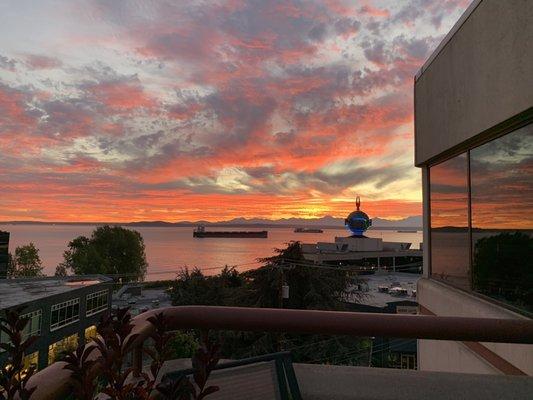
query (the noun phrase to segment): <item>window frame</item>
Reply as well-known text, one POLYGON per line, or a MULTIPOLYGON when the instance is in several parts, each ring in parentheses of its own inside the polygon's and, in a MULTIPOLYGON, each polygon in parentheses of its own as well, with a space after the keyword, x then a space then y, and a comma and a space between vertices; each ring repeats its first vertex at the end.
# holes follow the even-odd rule
POLYGON ((80 310, 79 306, 80 302, 80 297, 71 299, 58 303, 52 305, 50 309, 50 332, 52 332, 74 323, 79 322, 80 316, 80 310), (53 316, 55 311, 57 311, 57 322, 53 323, 53 316), (72 313, 70 318, 67 318, 68 313, 66 308, 71 308, 72 313), (74 314, 74 309, 77 304, 77 314, 74 314), (60 318, 61 314, 63 314, 63 319, 60 318))
MULTIPOLYGON (((433 275, 432 259, 433 247, 432 249, 431 230, 432 225, 431 198, 431 168, 435 167, 461 155, 465 154, 466 158, 466 165, 467 177, 466 181, 467 189, 467 235, 471 244, 471 203, 470 194, 471 196, 470 184, 470 149, 458 151, 443 158, 427 166, 426 184, 427 189, 428 219, 428 247, 429 251, 428 260, 428 276, 430 278, 449 285, 471 294, 472 289, 468 290, 447 280, 440 279, 437 275, 433 275)), ((470 284, 470 288, 472 288, 472 257, 471 246, 470 244, 469 249, 468 263, 469 273, 468 279, 470 284)))
POLYGON ((42 309, 39 309, 32 311, 22 315, 21 318, 29 318, 28 324, 24 329, 22 336, 22 339, 25 340, 29 337, 32 336, 37 336, 41 334, 42 328, 42 309), (33 318, 37 316, 39 316, 38 328, 35 330, 31 330, 31 329, 33 322, 33 318), (24 332, 29 325, 30 329, 28 332, 24 332))
POLYGON ((88 317, 99 313, 108 309, 109 307, 109 291, 106 289, 99 291, 90 293, 86 295, 86 316, 88 317), (97 303, 96 307, 89 309, 89 301, 97 303), (105 297, 105 303, 98 305, 98 300, 105 297))

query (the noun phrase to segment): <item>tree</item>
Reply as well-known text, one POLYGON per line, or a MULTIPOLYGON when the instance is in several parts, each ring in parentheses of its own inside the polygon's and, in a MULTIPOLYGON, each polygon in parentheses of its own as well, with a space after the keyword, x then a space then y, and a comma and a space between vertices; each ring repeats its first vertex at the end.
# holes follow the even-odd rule
POLYGON ((253 306, 262 307, 279 307, 299 309, 316 309, 339 310, 344 309, 344 300, 347 295, 355 297, 361 294, 353 289, 358 280, 356 272, 334 267, 323 266, 319 268, 304 258, 300 242, 294 241, 289 243, 285 249, 275 249, 277 255, 260 260, 267 264, 262 267, 245 273, 248 283, 249 292, 247 297, 253 306), (281 282, 289 286, 289 298, 280 303, 281 282))
POLYGON ((13 278, 28 277, 34 277, 43 276, 42 269, 43 271, 42 263, 39 254, 39 250, 35 247, 34 243, 29 243, 28 245, 20 246, 15 249, 15 254, 13 257, 10 253, 8 260, 8 275, 13 278))
POLYGON ((56 266, 55 274, 53 274, 57 277, 66 277, 67 275, 67 267, 65 263, 61 263, 56 266))
MULTIPOLYGON (((353 272, 334 267, 318 268, 304 259, 300 242, 290 242, 285 249, 277 249, 275 256, 261 260, 265 265, 257 269, 241 273, 227 266, 219 275, 205 276, 198 267, 191 271, 186 269, 181 272, 171 288, 170 293, 173 305, 205 305, 262 307, 279 308, 345 310, 344 300, 348 292, 356 300, 358 293, 354 293, 352 288, 358 281, 357 275, 353 272), (290 286, 290 298, 280 301, 281 282, 290 286)), ((297 362, 333 362, 353 365, 363 364, 368 361, 367 340, 343 336, 325 337, 321 335, 285 334, 228 331, 220 333, 224 344, 223 354, 226 358, 235 359, 273 352, 283 349, 291 350, 297 362)))
MULTIPOLYGON (((266 264, 258 269, 245 272, 247 284, 247 293, 241 300, 251 306, 260 307, 304 309, 344 310, 346 296, 357 300, 361 295, 353 287, 359 281, 355 272, 331 266, 316 266, 304 258, 300 242, 294 241, 287 244, 286 248, 275 250, 277 255, 261 260, 266 264), (279 298, 282 284, 289 286, 289 299, 279 298)), ((364 351, 366 340, 343 336, 332 336, 293 334, 284 333, 274 336, 268 333, 259 338, 252 344, 259 353, 283 350, 290 350, 296 362, 340 363, 350 365, 364 365, 364 358, 358 359, 363 352, 368 360, 368 353, 364 351)))
POLYGON ((124 275, 123 280, 131 280, 144 279, 148 265, 146 260, 145 247, 143 239, 139 232, 118 226, 106 226, 95 228, 90 238, 81 235, 68 243, 68 250, 64 252, 64 270, 71 270, 76 274, 103 274, 124 275))
POLYGON ((174 333, 168 344, 169 348, 169 359, 189 358, 193 356, 199 347, 200 345, 199 340, 195 337, 193 333, 181 332, 179 331, 174 333))
POLYGON ((12 254, 10 253, 8 253, 7 270, 7 277, 15 278, 15 271, 16 267, 14 259, 12 254))
POLYGON ((235 300, 238 294, 238 289, 244 285, 244 280, 241 274, 233 268, 226 266, 219 275, 209 276, 205 276, 200 269, 196 268, 190 271, 186 268, 182 270, 178 273, 178 278, 174 283, 170 291, 173 306, 174 305, 227 305, 225 306, 235 305, 235 300))
POLYGON ((476 241, 474 250, 473 271, 474 288, 487 295, 512 303, 533 311, 533 289, 531 285, 533 281, 533 244, 533 238, 527 233, 517 231, 483 237, 476 241))

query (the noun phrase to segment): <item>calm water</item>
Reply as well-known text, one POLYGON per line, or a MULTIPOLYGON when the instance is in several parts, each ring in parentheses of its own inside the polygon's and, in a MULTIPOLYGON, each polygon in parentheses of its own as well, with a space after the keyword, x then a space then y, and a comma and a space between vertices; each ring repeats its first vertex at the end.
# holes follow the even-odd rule
MULTIPOLYGON (((178 270, 185 266, 198 267, 210 273, 215 273, 225 265, 236 265, 239 270, 251 269, 258 266, 256 258, 272 256, 274 248, 282 247, 291 240, 297 240, 307 243, 313 243, 319 241, 334 241, 335 236, 347 236, 345 229, 325 229, 323 234, 303 233, 294 233, 292 228, 269 228, 269 239, 192 238, 193 227, 134 227, 144 238, 149 266, 146 280, 170 279, 174 278, 178 270)), ((53 274, 56 266, 63 258, 62 254, 67 248, 68 242, 79 235, 90 236, 95 226, 71 225, 0 225, 0 230, 11 232, 10 245, 11 253, 18 246, 32 242, 39 248, 45 274, 53 274)), ((412 242, 412 248, 419 248, 419 244, 422 240, 422 233, 399 233, 395 231, 373 230, 366 233, 370 237, 379 237, 386 241, 399 241, 412 242)))

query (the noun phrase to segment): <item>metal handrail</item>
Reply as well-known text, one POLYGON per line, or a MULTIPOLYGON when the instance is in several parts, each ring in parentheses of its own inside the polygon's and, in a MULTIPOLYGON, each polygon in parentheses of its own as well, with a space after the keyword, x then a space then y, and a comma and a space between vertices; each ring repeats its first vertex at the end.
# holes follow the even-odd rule
MULTIPOLYGON (((202 306, 178 306, 151 310, 133 318, 134 329, 131 334, 139 334, 136 345, 140 346, 152 334, 153 326, 146 319, 160 312, 165 316, 169 330, 191 329, 282 332, 361 336, 377 336, 401 338, 465 341, 533 344, 533 319, 500 319, 387 314, 307 310, 202 306)), ((68 392, 70 375, 68 370, 63 369, 65 363, 57 362, 32 376, 28 386, 37 388, 32 396, 33 400, 47 400, 56 399, 68 392)))

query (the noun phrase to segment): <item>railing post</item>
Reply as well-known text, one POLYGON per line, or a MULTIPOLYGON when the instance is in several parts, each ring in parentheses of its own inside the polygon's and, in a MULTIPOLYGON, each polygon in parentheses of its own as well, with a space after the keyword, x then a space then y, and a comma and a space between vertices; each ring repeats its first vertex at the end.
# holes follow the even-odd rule
POLYGON ((132 356, 133 376, 135 377, 139 377, 142 371, 143 348, 143 343, 141 343, 133 349, 132 356))

